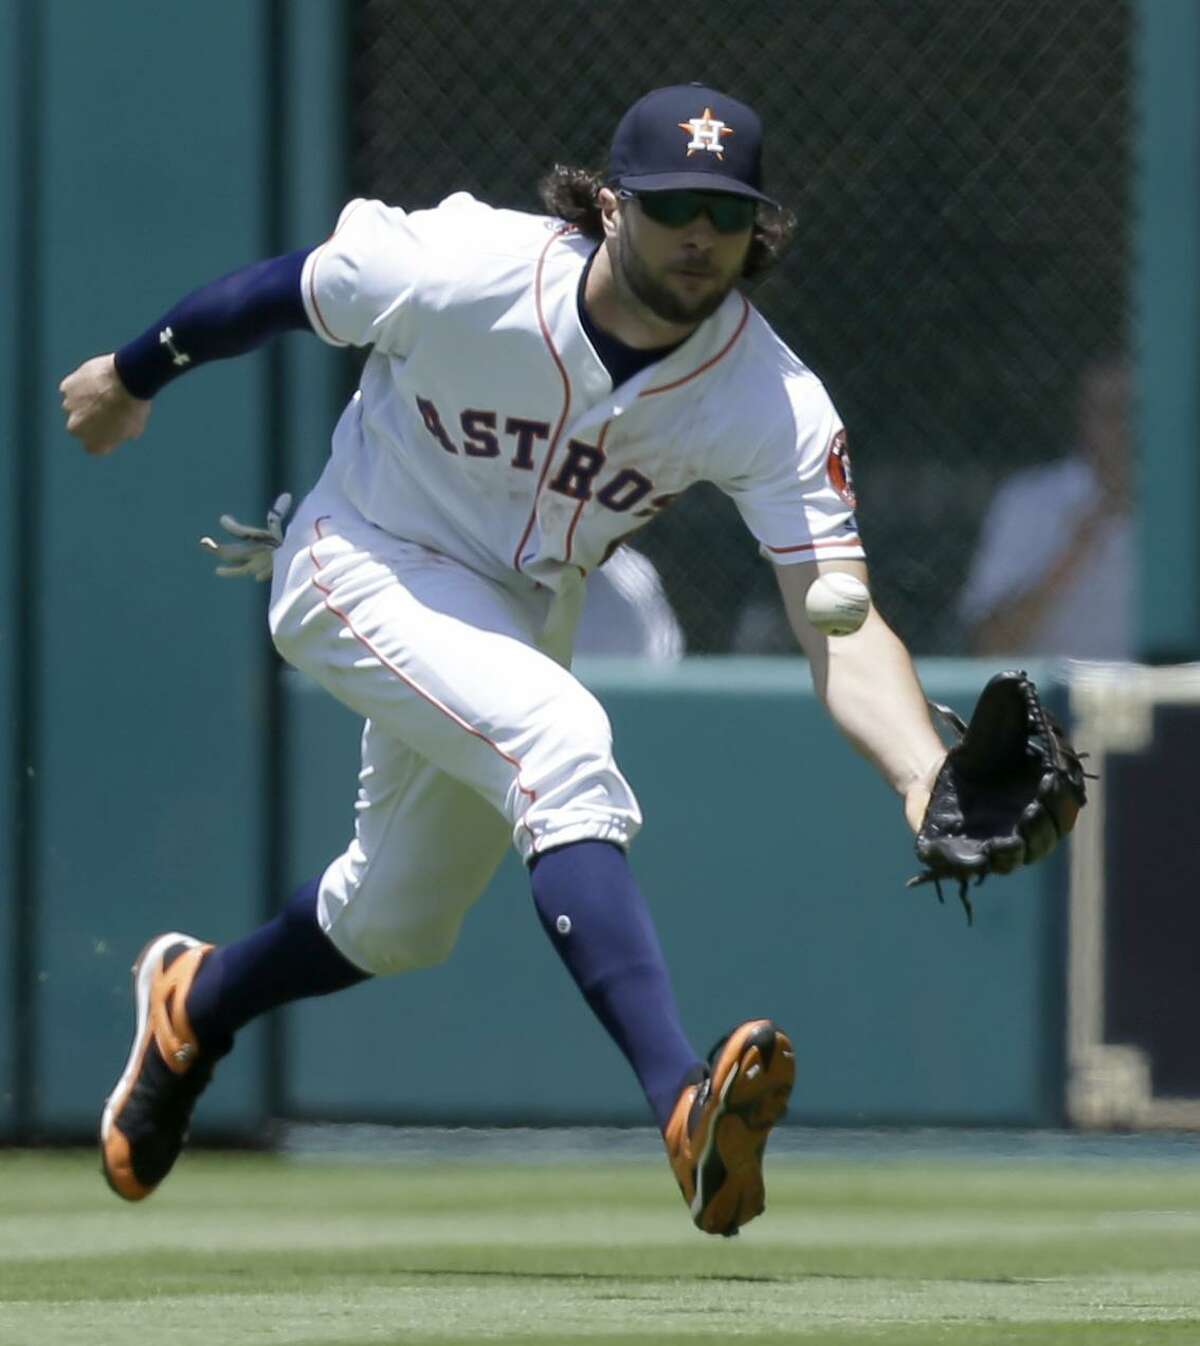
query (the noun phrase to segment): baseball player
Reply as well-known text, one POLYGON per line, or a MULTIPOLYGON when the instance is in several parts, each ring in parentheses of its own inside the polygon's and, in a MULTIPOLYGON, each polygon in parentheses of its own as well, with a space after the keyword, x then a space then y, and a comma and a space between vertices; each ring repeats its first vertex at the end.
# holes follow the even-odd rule
POLYGON ((569 671, 571 639, 588 573, 695 481, 710 481, 730 496, 776 571, 791 621, 833 719, 894 786, 915 831, 943 754, 907 651, 874 611, 855 635, 828 642, 805 619, 803 593, 822 569, 865 575, 842 426, 824 388, 741 293, 737 282, 767 267, 786 240, 788 217, 762 190, 760 120, 748 105, 697 83, 653 90, 629 108, 615 131, 606 178, 558 167, 542 185, 548 216, 497 209, 461 192, 424 211, 352 200, 324 244, 250 266, 192 293, 125 347, 87 361, 61 383, 67 428, 95 455, 141 435, 158 391, 207 361, 241 354, 286 329, 307 329, 331 345, 370 347, 360 385, 334 429, 330 462, 274 552, 269 625, 277 649, 365 719, 356 827, 347 849, 261 929, 220 948, 179 932, 153 937, 135 964, 136 1033, 127 1063, 103 1109, 103 1172, 119 1196, 139 1201, 160 1185, 181 1149, 194 1102, 244 1023, 277 1005, 446 959, 462 921, 511 843, 528 866, 534 903, 549 940, 640 1081, 696 1226, 730 1235, 764 1209, 762 1152, 794 1085, 793 1047, 783 1030, 761 1017, 737 1025, 703 1061, 685 1035, 648 908, 626 858, 642 820, 634 793, 616 765, 606 713, 569 671))

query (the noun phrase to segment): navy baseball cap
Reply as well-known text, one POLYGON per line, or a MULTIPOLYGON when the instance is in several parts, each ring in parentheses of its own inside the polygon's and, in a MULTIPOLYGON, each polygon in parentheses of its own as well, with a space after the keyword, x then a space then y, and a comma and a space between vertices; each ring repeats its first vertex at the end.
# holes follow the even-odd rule
POLYGON ((762 191, 762 122, 748 105, 698 82, 652 90, 633 104, 618 123, 611 147, 609 179, 613 184, 632 192, 698 190, 725 193, 778 204, 762 191))

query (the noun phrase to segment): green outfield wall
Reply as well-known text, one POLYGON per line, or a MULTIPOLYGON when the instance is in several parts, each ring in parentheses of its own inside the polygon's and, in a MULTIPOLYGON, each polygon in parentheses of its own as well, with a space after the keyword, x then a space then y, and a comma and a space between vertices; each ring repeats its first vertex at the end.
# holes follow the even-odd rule
POLYGON ((1136 442, 1138 446, 1139 650, 1142 658, 1161 664, 1200 658, 1200 5, 1193 0, 1137 0, 1136 95, 1140 135, 1134 189, 1136 233, 1134 330, 1131 336, 1137 363, 1136 442))
MULTIPOLYGON (((257 0, 245 5, 148 6, 135 0, 86 7, 71 0, 0 0, 0 85, 9 134, 0 137, 1 241, 9 261, 11 301, 0 316, 0 408, 7 447, 0 476, 0 541, 6 557, 0 601, 0 751, 5 759, 0 794, 4 936, 0 950, 0 1139, 88 1131, 121 1062, 130 962, 149 932, 176 924, 230 937, 262 918, 278 836, 272 766, 281 734, 274 661, 263 634, 261 590, 216 584, 196 542, 225 510, 255 515, 284 484, 303 489, 323 454, 346 374, 313 342, 289 337, 273 352, 210 368, 158 401, 145 439, 104 461, 88 459, 62 429, 57 383, 80 361, 128 340, 191 287, 258 258, 321 240, 345 197, 343 130, 346 8, 334 0, 257 0)), ((208 1124, 246 1130, 265 1113, 272 1055, 269 1034, 256 1027, 216 1087, 208 1124)))
MULTIPOLYGON (((579 670, 610 711, 620 762, 638 790, 647 823, 632 852, 636 872, 651 901, 689 1031, 700 1049, 748 1015, 773 1015, 794 1034, 801 1074, 792 1119, 816 1125, 947 1124, 1045 1126, 1061 1122, 1063 1101, 1064 874, 1055 862, 988 885, 975 894, 976 924, 969 928, 952 893, 941 907, 931 889, 906 890, 913 867, 910 838, 895 797, 840 739, 812 693, 802 659, 693 660, 663 672, 600 660, 579 670)), ((264 1046, 248 1034, 206 1098, 196 1134, 260 1135, 267 1116, 423 1124, 643 1124, 648 1116, 627 1068, 572 986, 536 923, 522 866, 511 856, 466 922, 458 948, 445 964, 282 1011, 281 1098, 269 1099, 264 1046)), ((197 895, 183 882, 169 890, 138 883, 120 891, 100 883, 89 899, 74 891, 56 904, 66 949, 52 949, 37 1015, 46 1039, 73 1040, 77 1052, 70 1072, 52 1052, 40 1064, 38 1134, 71 1137, 87 1129, 126 1049, 129 1026, 125 967, 146 934, 173 924, 220 942, 247 926, 251 901, 232 884, 197 895)), ((285 682, 289 780, 289 885, 312 875, 344 844, 352 824, 360 722, 298 674, 285 682)), ((968 712, 988 668, 948 660, 921 668, 928 693, 968 712)), ((197 886, 222 863, 216 855, 197 860, 197 886)), ((1034 667, 1033 674, 1057 696, 1051 670, 1034 667)))
MULTIPOLYGON (((8 566, 0 593, 0 774, 0 851, 10 860, 0 868, 0 1030, 0 1138, 12 1130, 16 1122, 17 952, 23 941, 24 913, 18 904, 18 828, 22 749, 19 736, 18 687, 21 675, 20 590, 8 566)), ((22 103, 19 54, 22 37, 19 16, 11 5, 0 8, 0 116, 14 133, 0 137, 0 240, 0 256, 17 256, 21 221, 16 207, 22 165, 19 150, 27 131, 20 113, 22 103)), ((19 336, 15 322, 0 318, 0 424, 6 449, 0 469, 0 537, 9 556, 17 542, 18 504, 23 484, 23 458, 16 450, 23 425, 18 409, 22 372, 18 365, 19 336)))

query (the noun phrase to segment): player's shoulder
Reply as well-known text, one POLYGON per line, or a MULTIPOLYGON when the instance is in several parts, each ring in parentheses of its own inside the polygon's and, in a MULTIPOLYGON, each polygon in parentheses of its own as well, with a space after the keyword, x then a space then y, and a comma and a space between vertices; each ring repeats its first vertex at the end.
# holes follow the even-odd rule
POLYGON ((540 258, 552 243, 560 255, 586 257, 595 246, 560 219, 542 214, 489 204, 464 191, 445 197, 430 214, 440 230, 443 223, 449 223, 452 236, 469 236, 477 252, 489 256, 532 259, 540 258))
POLYGON ((750 302, 747 326, 747 334, 753 347, 756 360, 781 384, 805 387, 821 383, 815 373, 786 341, 779 334, 756 306, 750 302))
POLYGON ((495 206, 466 191, 458 191, 444 198, 429 210, 414 212, 436 221, 438 227, 468 233, 496 246, 543 246, 553 224, 542 216, 510 208, 495 206))
POLYGON ((746 329, 746 346, 743 363, 753 374, 757 386, 756 395, 760 419, 770 424, 771 428, 791 430, 799 423, 824 422, 836 415, 831 398, 822 380, 780 336, 754 305, 750 303, 746 329))
POLYGON ((719 406, 711 420, 719 427, 709 461, 716 482, 756 479, 773 484, 793 479, 824 459, 843 425, 820 377, 783 342, 753 305, 746 305, 744 323, 734 350, 738 351, 733 381, 712 388, 719 406))
POLYGON ((430 206, 396 205, 377 199, 357 198, 349 202, 341 212, 332 237, 344 246, 388 246, 389 239, 419 245, 426 253, 457 258, 461 264, 473 256, 535 257, 543 251, 550 240, 569 232, 561 220, 514 209, 494 206, 465 191, 458 191, 430 206))

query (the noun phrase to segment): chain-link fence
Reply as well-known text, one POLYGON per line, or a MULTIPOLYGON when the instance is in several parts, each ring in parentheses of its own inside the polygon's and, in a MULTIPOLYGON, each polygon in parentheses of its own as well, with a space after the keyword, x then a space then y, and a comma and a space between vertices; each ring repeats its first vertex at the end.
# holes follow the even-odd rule
MULTIPOLYGON (((751 295, 782 336, 823 379, 847 424, 876 599, 916 652, 958 652, 964 645, 954 604, 994 485, 1014 468, 1059 456, 1072 446, 1077 377, 1091 359, 1123 347, 1128 309, 1131 16, 1128 0, 766 0, 740 5, 659 0, 360 0, 355 41, 355 190, 414 207, 464 188, 496 204, 537 210, 536 182, 555 161, 603 168, 614 123, 626 106, 650 87, 697 79, 754 103, 766 123, 768 187, 799 214, 798 237, 783 263, 751 295)), ((635 541, 658 565, 694 652, 770 648, 780 635, 770 569, 720 493, 699 486, 635 541)))

